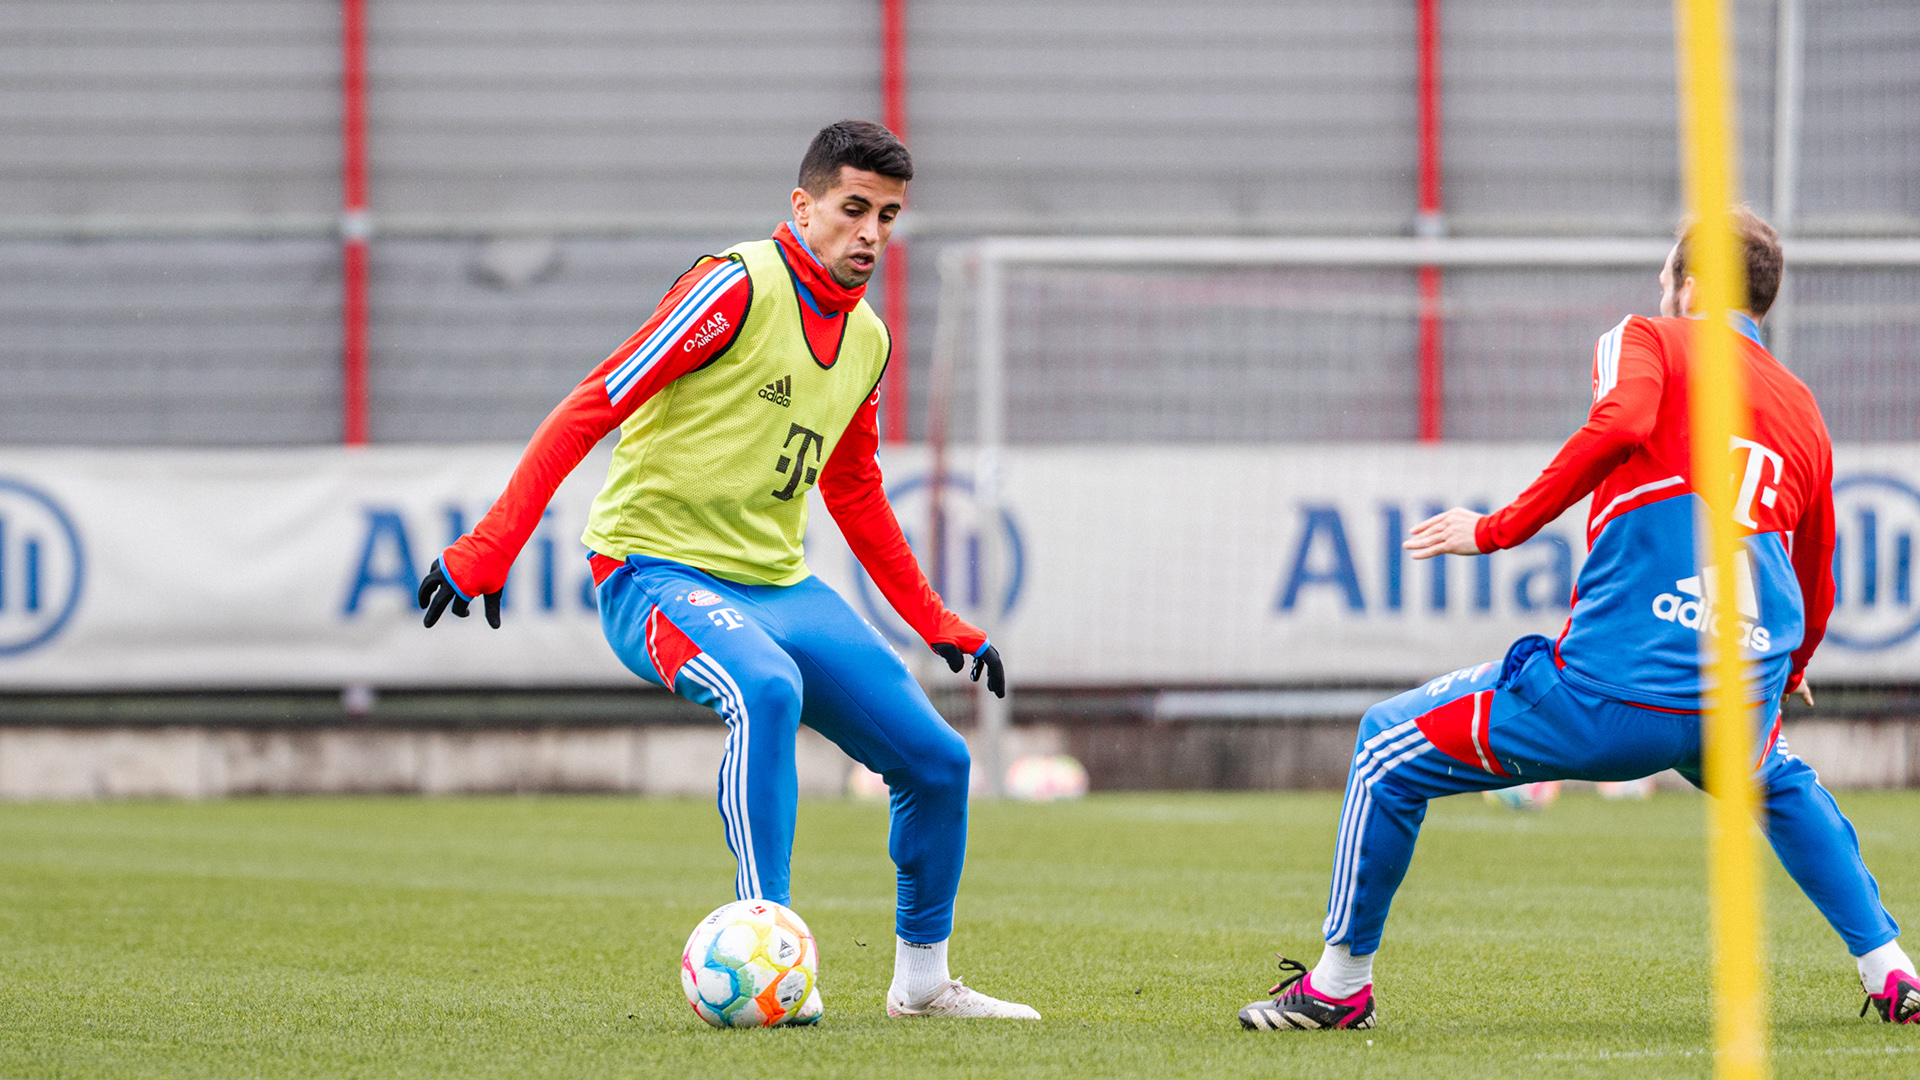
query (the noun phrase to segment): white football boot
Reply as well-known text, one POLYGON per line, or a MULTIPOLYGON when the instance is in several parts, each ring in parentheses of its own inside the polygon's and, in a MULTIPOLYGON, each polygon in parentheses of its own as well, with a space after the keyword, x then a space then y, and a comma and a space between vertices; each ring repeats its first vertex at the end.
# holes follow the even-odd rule
POLYGON ((1028 1005, 999 1000, 964 986, 959 978, 947 979, 931 998, 920 1004, 912 1004, 889 995, 887 1006, 888 1016, 896 1018, 919 1017, 947 1017, 967 1019, 1041 1019, 1040 1014, 1028 1005))
POLYGON ((818 1024, 824 1013, 824 1004, 817 985, 810 989, 808 997, 796 1010, 781 1022, 783 1026, 806 1026, 818 1024))

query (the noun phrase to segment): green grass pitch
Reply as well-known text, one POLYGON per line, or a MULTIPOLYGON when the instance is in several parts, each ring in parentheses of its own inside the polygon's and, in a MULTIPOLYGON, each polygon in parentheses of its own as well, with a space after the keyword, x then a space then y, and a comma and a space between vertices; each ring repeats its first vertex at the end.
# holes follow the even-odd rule
MULTIPOLYGON (((680 997, 677 954, 696 919, 728 898, 733 871, 709 802, 580 798, 254 800, 0 807, 0 1077, 910 1077, 971 1076, 1706 1077, 1710 1071, 1701 800, 1680 794, 1628 805, 1571 795, 1544 813, 1514 813, 1468 797, 1436 802, 1377 966, 1383 1027, 1366 1033, 1244 1033, 1232 1014, 1271 983, 1273 950, 1313 960, 1339 801, 1335 794, 1105 795, 1062 806, 976 805, 952 962, 972 986, 1033 1003, 1047 1018, 1038 1024, 887 1020, 881 1003, 893 956, 884 806, 830 801, 802 806, 795 869, 797 906, 820 938, 828 1013, 819 1030, 714 1031, 698 1023, 680 997)), ((1769 858, 1770 992, 1777 1077, 1909 1076, 1920 1070, 1920 1032, 1857 1019, 1858 981, 1840 943, 1769 858)), ((1896 917, 1920 918, 1920 792, 1844 797, 1896 917)))

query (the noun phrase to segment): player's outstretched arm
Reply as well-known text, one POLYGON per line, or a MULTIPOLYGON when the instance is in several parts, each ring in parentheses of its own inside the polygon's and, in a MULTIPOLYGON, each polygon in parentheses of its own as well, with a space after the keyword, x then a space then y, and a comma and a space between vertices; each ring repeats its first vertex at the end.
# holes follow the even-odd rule
POLYGON ((1624 321, 1615 333, 1604 336, 1596 348, 1594 383, 1595 400, 1586 423, 1565 442, 1542 474, 1509 505, 1479 519, 1474 537, 1477 553, 1511 548, 1523 543, 1594 489, 1652 435, 1664 393, 1666 370, 1659 340, 1646 321, 1634 316, 1624 321))
POLYGON ((551 412, 535 432, 506 487, 474 529, 445 550, 421 586, 419 602, 426 611, 424 626, 432 627, 446 609, 464 618, 474 597, 483 597, 488 624, 498 629, 501 596, 510 568, 536 527, 559 485, 601 439, 621 425, 637 408, 673 380, 718 358, 732 343, 749 305, 752 290, 743 266, 735 260, 705 259, 681 276, 644 325, 606 359, 551 412))
POLYGON ((818 490, 861 565, 891 605, 956 674, 964 669, 967 657, 973 657, 971 678, 978 682, 984 672, 990 692, 1005 697, 1005 677, 1002 659, 985 634, 950 611, 925 578, 887 501, 877 460, 879 395, 877 389, 858 410, 822 472, 818 490))
POLYGON ((1470 556, 1483 554, 1476 537, 1480 520, 1486 515, 1464 508, 1455 508, 1432 517, 1416 525, 1403 545, 1416 561, 1446 554, 1470 556))

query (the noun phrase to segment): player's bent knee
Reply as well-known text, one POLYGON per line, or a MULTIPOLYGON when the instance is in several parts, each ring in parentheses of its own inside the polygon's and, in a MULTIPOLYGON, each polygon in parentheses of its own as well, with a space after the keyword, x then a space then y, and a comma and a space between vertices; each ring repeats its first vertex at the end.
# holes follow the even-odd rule
POLYGON ((959 793, 963 798, 968 789, 971 767, 971 756, 965 740, 958 734, 949 730, 926 744, 907 766, 915 787, 924 790, 935 790, 959 793))
POLYGON ((751 678, 741 682, 741 690, 746 702, 749 715, 755 724, 772 723, 797 728, 803 705, 803 685, 798 671, 784 672, 778 670, 758 673, 751 678))

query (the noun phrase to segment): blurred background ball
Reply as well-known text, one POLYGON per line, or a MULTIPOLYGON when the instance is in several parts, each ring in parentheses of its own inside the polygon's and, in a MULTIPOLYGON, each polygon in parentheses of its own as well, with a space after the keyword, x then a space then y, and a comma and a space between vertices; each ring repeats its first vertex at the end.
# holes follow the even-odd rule
POLYGON ((1021 801, 1040 802, 1080 798, 1088 792, 1089 780, 1085 768, 1072 756, 1061 754, 1045 756, 1037 755, 1018 758, 1008 770, 1005 785, 1006 796, 1021 801))
POLYGON ((1649 776, 1634 780, 1615 782, 1598 782, 1596 788, 1602 798, 1612 800, 1641 800, 1651 798, 1656 786, 1654 777, 1649 776))
POLYGON ((887 783, 882 776, 855 762, 848 774, 846 785, 846 794, 852 798, 864 800, 886 800, 890 793, 887 783))
POLYGON ((788 907, 765 900, 740 900, 718 908, 695 927, 683 953, 681 973, 686 1000, 700 1019, 717 1028, 751 1028, 778 1025, 804 1002, 817 981, 818 948, 805 922, 788 907))
POLYGON ((1484 792, 1485 799, 1516 810, 1541 810, 1551 805, 1559 796, 1561 785, 1560 781, 1544 781, 1484 792))

